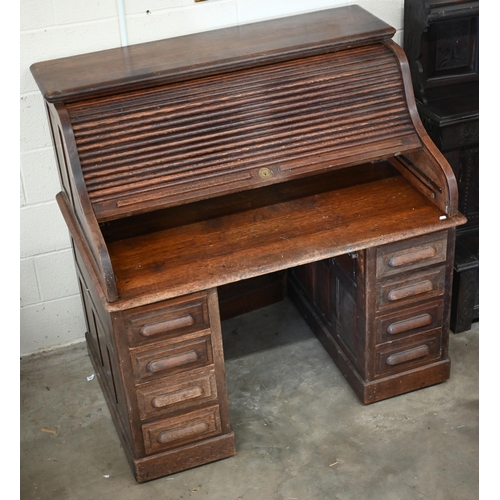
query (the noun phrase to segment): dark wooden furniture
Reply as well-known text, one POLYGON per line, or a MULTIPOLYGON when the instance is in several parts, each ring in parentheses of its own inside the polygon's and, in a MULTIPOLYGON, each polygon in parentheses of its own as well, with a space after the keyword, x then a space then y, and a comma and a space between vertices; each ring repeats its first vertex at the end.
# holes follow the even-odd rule
POLYGON ((479 319, 479 86, 479 1, 451 0, 405 0, 404 21, 404 48, 409 61, 418 112, 428 133, 453 168, 458 183, 459 195, 459 209, 468 219, 467 223, 459 228, 457 232, 451 319, 451 328, 456 334, 470 329, 472 322, 479 319))
POLYGON ((63 189, 57 198, 72 237, 76 266, 87 324, 88 348, 136 480, 142 482, 235 454, 234 436, 229 419, 220 319, 281 299, 286 292, 296 302, 364 404, 445 381, 449 378, 448 331, 455 227, 466 221, 457 208, 457 189, 453 171, 423 129, 414 104, 409 73, 402 49, 391 41, 395 30, 357 6, 353 6, 34 64, 31 70, 45 98, 63 189))

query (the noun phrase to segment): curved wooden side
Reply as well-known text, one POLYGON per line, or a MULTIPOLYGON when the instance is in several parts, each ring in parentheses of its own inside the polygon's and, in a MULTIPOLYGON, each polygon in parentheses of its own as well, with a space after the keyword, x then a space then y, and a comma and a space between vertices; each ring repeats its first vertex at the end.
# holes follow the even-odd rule
POLYGON ((85 242, 87 252, 101 284, 107 300, 111 302, 116 301, 119 297, 114 273, 108 250, 89 199, 86 186, 82 175, 80 163, 72 129, 66 109, 63 105, 57 105, 47 104, 47 110, 61 183, 65 193, 64 202, 61 193, 57 199, 60 207, 65 207, 71 216, 73 229, 71 229, 66 216, 64 216, 73 237, 73 232, 78 233, 85 242))
POLYGON ((99 285, 106 301, 111 302, 118 300, 119 296, 116 287, 116 283, 113 272, 113 287, 109 287, 95 261, 88 241, 85 237, 70 205, 66 193, 61 192, 56 195, 56 200, 63 216, 74 244, 84 260, 86 264, 86 268, 93 274, 95 280, 99 285))
POLYGON ((448 162, 428 135, 420 119, 415 101, 411 76, 408 61, 402 48, 390 39, 383 42, 398 58, 405 89, 408 107, 413 124, 423 146, 419 151, 405 153, 391 163, 410 181, 412 185, 426 196, 449 217, 459 216, 458 207, 458 188, 456 179, 452 169, 448 162))

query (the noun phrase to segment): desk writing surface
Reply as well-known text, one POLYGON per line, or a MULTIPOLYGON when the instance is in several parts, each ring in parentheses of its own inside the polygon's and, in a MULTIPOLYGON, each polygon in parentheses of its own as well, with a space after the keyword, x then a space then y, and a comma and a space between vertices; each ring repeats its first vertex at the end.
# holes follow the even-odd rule
MULTIPOLYGON (((334 184, 334 175, 320 177, 322 192, 272 204, 162 230, 109 243, 110 254, 116 274, 121 301, 132 301, 138 305, 153 300, 161 300, 331 257, 336 255, 438 230, 453 226, 457 222, 440 218, 444 215, 425 198, 411 187, 404 177, 393 172, 386 177, 363 183, 361 177, 356 180, 361 183, 325 191, 328 182, 334 184)), ((358 171, 354 168, 351 174, 355 180, 358 171)))

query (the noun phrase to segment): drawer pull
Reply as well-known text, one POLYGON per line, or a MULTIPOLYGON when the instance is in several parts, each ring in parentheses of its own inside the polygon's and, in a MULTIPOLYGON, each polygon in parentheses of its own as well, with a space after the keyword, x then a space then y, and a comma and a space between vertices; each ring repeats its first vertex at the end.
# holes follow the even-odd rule
POLYGON ((388 357, 386 361, 389 366, 392 366, 427 356, 430 352, 430 346, 424 345, 416 348, 394 354, 388 357))
POLYGON ((405 266, 429 259, 435 256, 437 252, 436 248, 432 246, 427 246, 416 251, 408 253, 398 254, 392 256, 388 263, 390 267, 398 267, 405 266))
POLYGON ((166 394, 159 396, 154 397, 151 402, 151 406, 155 408, 161 408, 177 403, 191 399, 193 399, 201 396, 203 392, 200 387, 195 387, 184 390, 177 391, 170 394, 166 394))
POLYGON ((392 335, 398 334, 404 332, 431 324, 432 318, 430 314, 427 313, 417 316, 404 320, 395 322, 389 325, 387 332, 392 335))
POLYGON ((185 327, 190 326, 194 324, 194 319, 191 314, 183 316, 156 323, 143 326, 140 331, 140 334, 146 337, 153 336, 168 331, 185 327))
POLYGON ((155 360, 149 362, 147 366, 147 371, 151 373, 155 373, 166 370, 189 364, 194 362, 198 360, 199 356, 197 352, 193 350, 179 354, 168 356, 167 357, 155 360))
POLYGON ((157 440, 160 444, 165 444, 182 439, 189 438, 196 435, 201 434, 208 431, 209 427, 208 423, 204 422, 200 422, 188 426, 177 429, 162 432, 158 435, 157 440))
POLYGON ((430 280, 425 280, 416 284, 394 289, 390 291, 387 297, 389 301, 395 301, 407 298, 416 295, 432 291, 434 286, 430 280))

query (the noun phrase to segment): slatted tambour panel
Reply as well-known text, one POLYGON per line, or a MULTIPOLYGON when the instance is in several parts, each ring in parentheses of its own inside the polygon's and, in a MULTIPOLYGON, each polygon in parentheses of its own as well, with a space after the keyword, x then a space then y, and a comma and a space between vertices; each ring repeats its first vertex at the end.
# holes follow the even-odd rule
POLYGON ((90 199, 99 221, 160 207, 165 207, 280 181, 328 168, 336 168, 409 150, 420 146, 409 115, 398 63, 390 50, 381 44, 358 49, 312 57, 211 77, 72 104, 67 107, 72 124, 81 164, 90 199))

